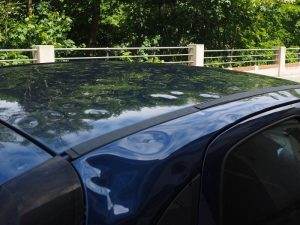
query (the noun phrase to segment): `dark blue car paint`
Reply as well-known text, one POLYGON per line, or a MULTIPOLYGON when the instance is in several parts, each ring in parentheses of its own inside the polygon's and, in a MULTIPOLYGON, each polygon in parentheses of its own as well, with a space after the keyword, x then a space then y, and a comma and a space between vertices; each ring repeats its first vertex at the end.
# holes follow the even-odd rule
POLYGON ((221 196, 222 174, 223 163, 226 158, 226 156, 235 145, 246 138, 271 125, 290 118, 300 116, 300 103, 296 103, 284 106, 283 106, 248 119, 236 125, 219 136, 211 142, 207 150, 202 173, 202 186, 201 195, 202 197, 200 205, 200 217, 202 217, 204 221, 210 221, 212 222, 204 225, 219 224, 221 220, 221 205, 219 205, 221 201, 221 196), (209 213, 207 213, 207 209, 209 209, 209 213))
POLYGON ((20 135, 1 124, 0 125, 0 185, 30 170, 46 161, 52 157, 49 154, 32 143, 20 135))
MULTIPOLYGON (((131 135, 101 148, 73 162, 81 178, 86 190, 87 225, 130 224, 154 224, 161 210, 165 208, 179 191, 195 176, 200 173, 206 147, 215 136, 223 130, 248 117, 299 100, 300 90, 292 90, 271 93, 226 104, 206 109, 199 112, 170 121, 131 135)), ((215 186, 220 181, 215 181, 215 186)))
MULTIPOLYGON (((10 67, 0 70, 0 120, 24 132, 57 154, 77 144, 117 129, 126 127, 149 118, 189 106, 202 103, 231 94, 285 85, 291 85, 296 83, 274 78, 215 69, 143 64, 103 63, 96 61, 87 62, 62 63, 21 67, 10 67)), ((229 139, 233 142, 244 135, 263 126, 267 123, 289 115, 294 112, 290 105, 300 100, 300 89, 264 94, 205 109, 143 130, 99 148, 72 162, 80 177, 85 190, 86 204, 86 220, 88 225, 137 224, 154 225, 176 195, 196 176, 203 175, 202 182, 205 186, 202 190, 200 202, 200 225, 214 224, 217 220, 219 178, 221 160, 228 149, 220 149, 212 145, 206 154, 207 147, 217 136, 231 127, 252 117, 257 119, 246 128, 238 129, 229 139), (277 111, 269 117, 269 110, 277 111), (276 109, 285 105, 284 109, 276 109)), ((0 185, 48 160, 52 157, 15 132, 10 135, 0 129, 0 161, 5 157, 5 163, 0 165, 5 173, 0 179, 0 185), (5 151, 8 146, 11 151, 5 151)), ((226 148, 233 144, 226 139, 218 138, 217 142, 226 144, 226 148)), ((58 156, 62 160, 69 165, 66 160, 58 156)))
POLYGON ((0 119, 27 133, 33 138, 57 153, 61 153, 69 148, 88 140, 110 132, 165 113, 174 111, 190 105, 201 103, 232 94, 266 88, 295 84, 294 82, 251 74, 241 73, 220 69, 167 65, 139 64, 129 64, 117 62, 102 62, 90 60, 92 61, 85 61, 39 65, 30 65, 22 67, 9 67, 0 69, 0 119))

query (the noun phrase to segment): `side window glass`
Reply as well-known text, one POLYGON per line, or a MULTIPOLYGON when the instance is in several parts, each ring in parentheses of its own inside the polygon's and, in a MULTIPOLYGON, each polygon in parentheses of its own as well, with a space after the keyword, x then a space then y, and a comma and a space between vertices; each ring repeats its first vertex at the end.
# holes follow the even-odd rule
POLYGON ((198 176, 183 189, 177 196, 169 206, 163 214, 159 221, 157 225, 197 225, 198 218, 198 214, 200 186, 200 176, 198 176))
POLYGON ((38 165, 51 158, 51 156, 47 153, 20 135, 1 124, 0 125, 0 187, 4 183, 13 178, 29 170, 38 165))
POLYGON ((236 147, 229 153, 224 162, 223 178, 221 193, 221 220, 223 225, 241 224, 246 225, 293 225, 300 224, 300 124, 298 120, 294 119, 282 123, 268 129, 252 137, 236 147))

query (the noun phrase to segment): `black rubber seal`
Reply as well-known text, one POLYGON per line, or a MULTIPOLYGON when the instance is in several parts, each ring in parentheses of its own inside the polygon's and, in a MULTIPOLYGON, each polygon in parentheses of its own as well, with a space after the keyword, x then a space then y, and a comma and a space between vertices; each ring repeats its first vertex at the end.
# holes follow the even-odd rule
POLYGON ((5 121, 0 119, 0 124, 1 124, 12 130, 18 134, 22 136, 31 142, 44 150, 52 156, 54 157, 58 155, 55 151, 45 145, 37 140, 29 134, 12 125, 5 121))
POLYGON ((198 111, 217 106, 240 100, 257 96, 269 93, 300 88, 300 85, 288 85, 284 86, 260 89, 255 91, 243 92, 226 96, 219 99, 214 100, 185 108, 172 112, 148 119, 130 126, 125 127, 86 141, 80 144, 76 145, 65 151, 62 155, 67 155, 69 158, 69 160, 73 160, 94 150, 101 147, 120 139, 135 133, 169 121, 191 114, 198 112, 198 111))
POLYGON ((0 225, 56 225, 80 225, 84 224, 84 199, 83 190, 78 176, 70 163, 58 156, 49 160, 37 167, 7 182, 0 186, 0 225))

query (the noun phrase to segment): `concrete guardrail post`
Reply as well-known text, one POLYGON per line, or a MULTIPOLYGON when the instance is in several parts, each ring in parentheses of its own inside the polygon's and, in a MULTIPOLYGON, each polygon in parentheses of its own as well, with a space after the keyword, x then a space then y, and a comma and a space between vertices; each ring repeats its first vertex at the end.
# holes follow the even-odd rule
POLYGON ((195 66, 204 67, 204 44, 191 44, 187 47, 189 47, 189 49, 188 53, 190 54, 189 57, 189 61, 193 61, 188 65, 195 66))
POLYGON ((52 45, 36 45, 32 47, 37 50, 33 52, 33 58, 36 59, 36 63, 50 63, 55 62, 55 57, 54 46, 52 45))
POLYGON ((282 46, 278 48, 277 55, 276 62, 278 66, 278 76, 279 76, 283 75, 285 71, 286 57, 286 47, 282 46))

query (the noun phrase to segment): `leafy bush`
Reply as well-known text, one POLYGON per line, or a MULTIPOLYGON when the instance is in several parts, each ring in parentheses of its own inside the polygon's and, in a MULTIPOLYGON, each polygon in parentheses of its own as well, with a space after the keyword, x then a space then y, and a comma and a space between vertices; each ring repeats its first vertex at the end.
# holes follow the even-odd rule
POLYGON ((70 40, 67 36, 71 29, 72 20, 60 12, 52 10, 49 3, 45 2, 37 4, 32 15, 28 16, 22 15, 22 8, 16 4, 11 3, 8 7, 5 5, 0 4, 0 12, 2 16, 0 16, 0 23, 5 24, 5 25, 0 32, 0 48, 29 48, 34 45, 45 44, 50 44, 59 47, 70 47, 74 46, 74 41, 70 40))

